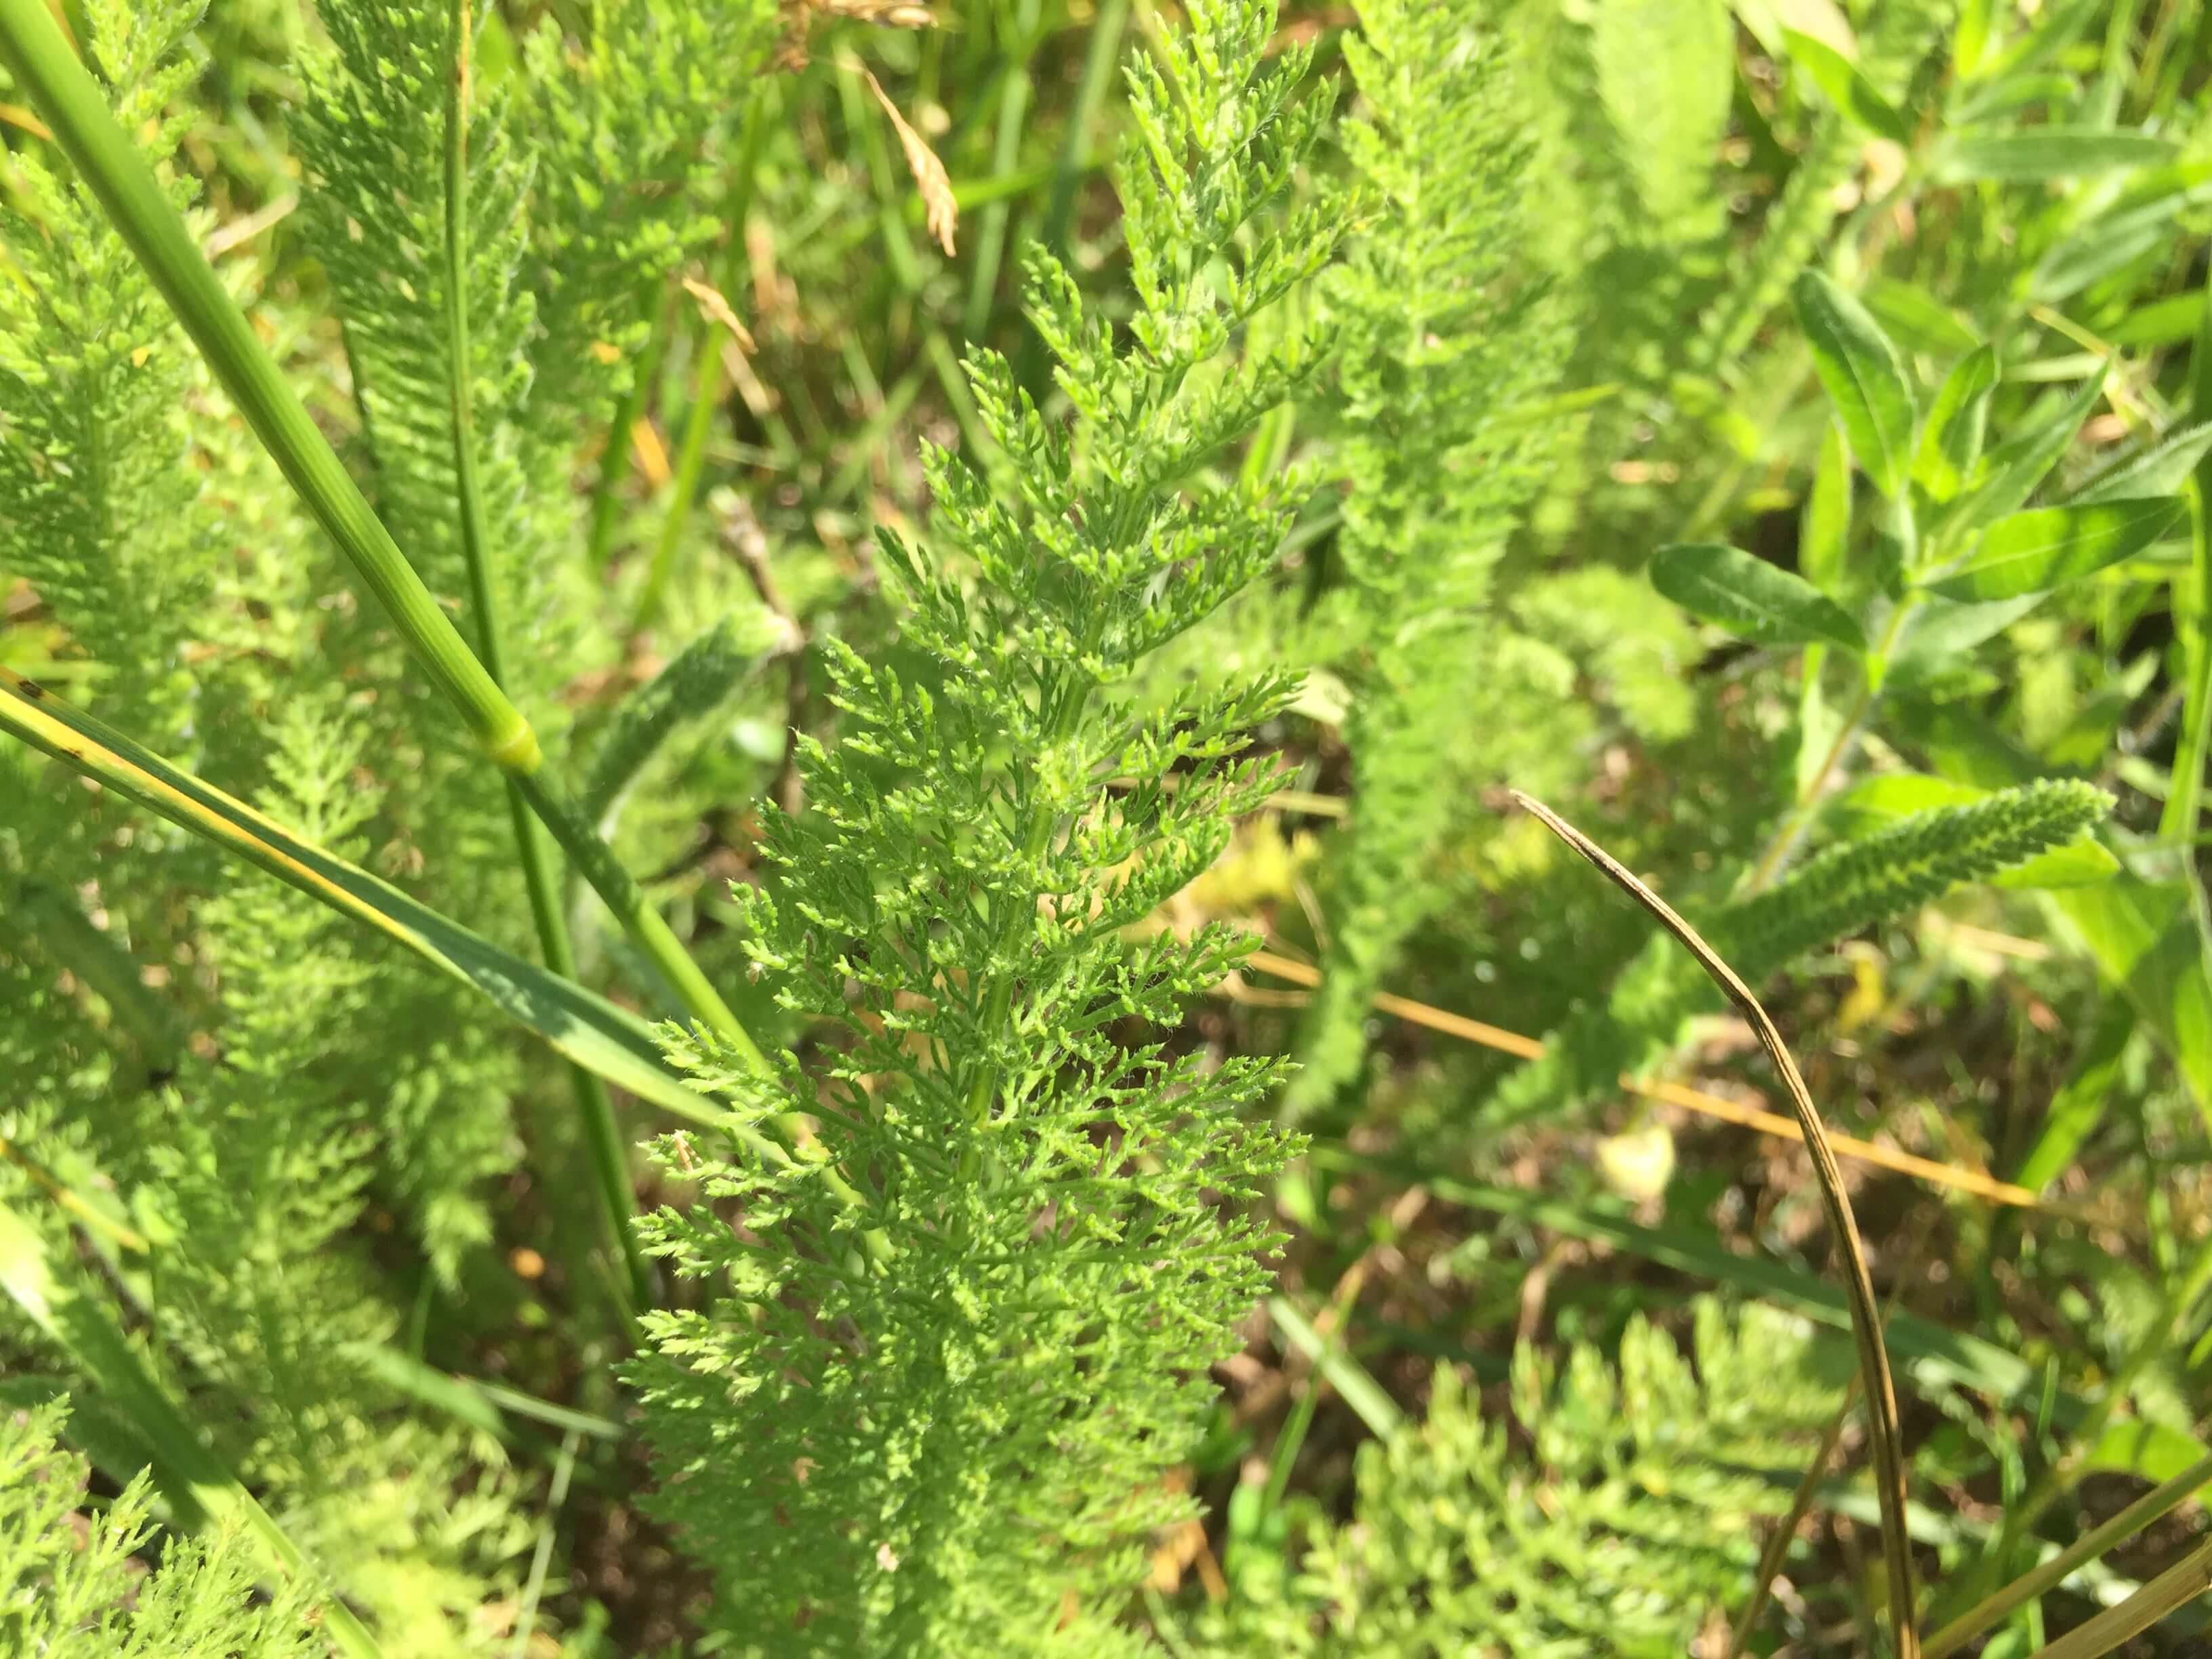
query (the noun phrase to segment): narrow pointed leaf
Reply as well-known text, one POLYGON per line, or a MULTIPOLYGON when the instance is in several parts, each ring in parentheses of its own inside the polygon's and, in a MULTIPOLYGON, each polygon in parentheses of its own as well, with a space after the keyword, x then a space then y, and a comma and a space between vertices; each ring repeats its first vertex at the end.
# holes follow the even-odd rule
POLYGON ((2125 998, 2111 998, 2081 1041, 2065 1079, 2053 1095, 2037 1138, 2012 1177, 2019 1184, 2039 1192, 2071 1167, 2079 1151, 2105 1120, 2111 1108, 2124 1099, 2124 1060, 2140 1017, 2125 998))
POLYGON ((2103 394, 2104 372, 2101 368, 2057 414, 2004 442, 1989 455, 1986 480, 1955 506, 1956 523, 1960 529, 1987 527, 2024 506, 2067 450, 2103 394))
POLYGON ((1932 161, 1932 174, 1940 183, 1956 184, 1981 180, 2032 182, 2158 164, 2171 160, 2179 151, 2174 142, 2140 132, 2081 127, 2045 126, 1952 135, 1937 149, 1932 161))
POLYGON ((593 994, 514 956, 370 873, 303 840, 267 817, 180 769, 3 667, 0 669, 0 728, 270 873, 326 905, 394 939, 439 969, 468 984, 570 1060, 663 1109, 704 1123, 720 1121, 720 1115, 665 1070, 647 1024, 593 994))
POLYGON ((726 700, 744 677, 759 665, 776 643, 766 624, 733 616, 725 617, 681 649, 650 682, 637 690, 621 705, 598 749, 579 804, 594 823, 604 821, 664 742, 684 723, 702 716, 726 700))
POLYGON ((1844 591, 1850 529, 1852 488, 1849 460, 1839 428, 1832 422, 1826 426, 1801 521, 1798 561, 1801 573, 1816 586, 1831 594, 1844 591))
POLYGON ((1912 477, 1934 501, 1948 501, 1957 495, 1979 460, 1984 437, 1989 398, 2000 377, 1995 352, 1985 344, 1967 354, 1954 366, 1939 390, 1919 441, 1912 477))
POLYGON ((1909 144, 1911 137, 1903 118, 1854 63, 1828 42, 1785 26, 1781 32, 1785 51, 1792 63, 1814 82, 1829 103, 1849 121, 1875 136, 1902 145, 1909 144))
POLYGON ((2178 495, 2212 447, 2212 421, 2190 426, 2172 433, 2149 450, 2120 461, 2091 478, 2073 498, 2075 504, 2107 501, 2121 498, 2178 495))
POLYGON ((1650 561, 1650 575, 1654 588, 1693 614, 1721 624, 1746 638, 1768 644, 1791 645, 1826 642, 1861 654, 1866 649, 1863 634, 1848 612, 1807 580, 1739 549, 1719 544, 1676 544, 1660 549, 1650 561))
POLYGON ((1911 457, 1914 403, 1904 366, 1893 343, 1859 301, 1820 273, 1808 270, 1799 278, 1794 292, 1796 312, 1814 355, 1816 371, 1842 423, 1858 464, 1884 495, 1894 499, 1902 487, 1911 457))
POLYGON ((2161 496, 2063 507, 2014 514, 1995 525, 1965 562, 1928 585, 1934 592, 1955 600, 1984 602, 2008 599, 2046 592, 2126 559, 2155 542, 2181 522, 2187 507, 2177 497, 2161 496))

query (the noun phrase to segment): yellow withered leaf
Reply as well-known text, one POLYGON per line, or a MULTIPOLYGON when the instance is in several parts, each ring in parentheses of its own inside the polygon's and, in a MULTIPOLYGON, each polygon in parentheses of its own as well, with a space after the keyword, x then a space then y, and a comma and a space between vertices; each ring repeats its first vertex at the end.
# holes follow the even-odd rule
POLYGON ((908 166, 925 204, 927 228, 949 258, 954 254, 957 211, 948 175, 939 158, 889 98, 872 72, 863 70, 867 83, 895 128, 908 166))

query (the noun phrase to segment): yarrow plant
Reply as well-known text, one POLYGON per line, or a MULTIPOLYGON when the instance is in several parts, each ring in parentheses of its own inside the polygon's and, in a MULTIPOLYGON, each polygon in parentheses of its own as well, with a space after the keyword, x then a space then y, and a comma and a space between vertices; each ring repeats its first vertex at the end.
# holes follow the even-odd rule
POLYGON ((969 365, 984 426, 1006 455, 1003 492, 950 454, 930 455, 933 552, 886 533, 880 550, 907 600, 900 666, 835 652, 832 692, 848 720, 836 750, 805 744, 809 814, 771 822, 765 839, 776 882, 743 896, 755 963, 788 1009, 812 1017, 823 1058, 763 1076, 708 1037, 680 1041, 679 1057, 749 1131, 797 1112, 819 1122, 815 1157, 788 1164, 667 1146, 718 1204, 646 1218, 644 1237, 684 1276, 724 1286, 702 1310, 647 1316, 655 1352, 631 1365, 664 1482, 659 1506, 713 1562, 737 1633, 773 1652, 1101 1651, 1135 1643, 1110 1632, 1152 1531, 1192 1512, 1164 1480, 1203 1431, 1215 1363, 1261 1288, 1269 1231, 1243 1211, 1294 1146, 1246 1118, 1279 1080, 1273 1063, 1173 1052, 1164 1033, 1250 948, 1224 927, 1131 936, 1223 849, 1231 822, 1266 799, 1275 769, 1246 750, 1289 690, 1279 678, 1140 708, 1115 689, 1139 661, 1267 567, 1296 504, 1297 479, 1209 483, 1194 475, 1311 372, 1310 341, 1238 355, 1233 335, 1326 259, 1330 239, 1310 210, 1270 223, 1322 126, 1326 106, 1300 95, 1304 54, 1261 62, 1272 15, 1261 0, 1194 5, 1189 28, 1132 76, 1135 135, 1121 176, 1137 311, 1121 349, 1049 256, 1032 259, 1029 303, 1077 418, 1066 431, 1047 420, 994 356, 969 365), (860 1193, 855 1205, 823 1190, 832 1161, 860 1193))
POLYGON ((930 9, 885 0, 602 0, 592 4, 0 0, 0 1649, 74 1656, 1325 1655, 1812 1650, 1841 1630, 1913 1659, 2104 1601, 2048 1652, 2087 1659, 2137 1637, 2203 1581, 2205 1546, 2138 1589, 2069 1577, 2212 1480, 2188 1407, 2192 1310, 2212 1272, 2188 1170, 2212 1098, 2200 800, 2212 736, 2212 332, 2175 374, 2204 309, 2172 245, 2202 210, 2202 68, 2179 8, 1735 7, 1719 0, 1368 0, 1326 16, 1255 0, 930 9), (2002 1491, 1996 1523, 1925 1526, 1941 1493, 2002 1491), (2087 1474, 2163 1478, 2110 1516, 2087 1474), (1640 903, 1624 914, 1552 836, 1640 903), (1781 1081, 1791 1120, 1740 1097, 1781 1081))

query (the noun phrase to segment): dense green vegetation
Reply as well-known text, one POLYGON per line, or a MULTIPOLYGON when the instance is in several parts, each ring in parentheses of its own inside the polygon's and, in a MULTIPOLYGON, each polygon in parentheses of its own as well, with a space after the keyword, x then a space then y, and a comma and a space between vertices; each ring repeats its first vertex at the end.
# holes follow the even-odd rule
POLYGON ((2191 1652, 2212 1358, 2212 920, 2201 867, 2212 705, 2212 16, 2171 0, 1364 0, 1333 11, 1248 0, 792 1, 0 0, 0 1650, 12 1654, 1528 1656, 2191 1652))

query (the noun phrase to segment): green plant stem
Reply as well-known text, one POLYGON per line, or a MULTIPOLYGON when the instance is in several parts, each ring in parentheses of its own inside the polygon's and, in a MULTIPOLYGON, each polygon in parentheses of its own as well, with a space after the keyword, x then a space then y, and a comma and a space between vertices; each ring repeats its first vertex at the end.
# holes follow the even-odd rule
POLYGON ((147 1073, 157 1076, 174 1070, 185 1036, 170 1006, 149 991, 140 976, 140 965, 109 933, 94 926, 72 895, 40 882, 26 880, 15 885, 11 902, 0 908, 0 921, 36 942, 44 952, 106 1003, 112 1020, 137 1047, 147 1073))
POLYGON ((289 1535, 229 1468, 204 1445, 198 1431, 161 1387, 105 1305, 81 1291, 64 1257, 13 1209, 0 1204, 0 1291, 92 1380, 107 1403, 130 1422, 144 1445, 155 1476, 180 1522, 228 1522, 240 1528, 276 1576, 319 1592, 316 1610, 322 1629, 345 1659, 383 1659, 380 1645, 338 1596, 334 1583, 321 1565, 289 1535))
POLYGON ((2056 1641, 2039 1650, 2033 1659, 2092 1659, 2117 1650, 2132 1638, 2212 1588, 2212 1541, 2202 1545, 2116 1607, 2106 1609, 2056 1641))
MULTIPOLYGON (((994 183, 1012 178, 1018 160, 1024 121, 1032 88, 1029 65, 1036 47, 1041 0, 1018 0, 1014 24, 1017 39, 1007 56, 1005 83, 1001 89, 994 148, 991 178, 994 183)), ((969 289, 963 312, 963 334, 969 343, 980 340, 988 329, 1005 246, 1010 208, 1002 198, 986 206, 972 246, 969 289)))
POLYGON ((1120 58, 1121 45, 1130 9, 1130 0, 1105 0, 1094 22, 1076 100, 1070 109, 1041 237, 1044 247, 1057 255, 1062 252, 1072 226, 1075 193, 1083 173, 1082 161, 1091 149, 1089 133, 1120 58))
POLYGON ((706 449, 720 398, 721 331, 720 325, 702 319, 697 342, 690 405, 672 483, 671 498, 629 625, 633 633, 643 630, 656 620, 697 495, 706 449))
POLYGON ((1998 1565, 2056 1499, 2075 1483, 2118 1408, 2129 1399, 2136 1378, 2178 1338, 2183 1320, 2212 1279, 2212 1240, 2201 1245, 2172 1289, 2160 1313, 2131 1349, 2074 1432, 2073 1452, 2045 1470, 2037 1483, 2021 1500, 2008 1507, 1996 1539, 1984 1559, 1998 1565))
MULTIPOLYGON (((469 329, 468 132, 473 24, 469 0, 453 0, 453 68, 447 77, 445 152, 445 240, 449 399, 460 536, 476 624, 479 659, 496 686, 506 682, 498 610, 473 435, 472 362, 469 329)), ((568 1066, 609 1241, 623 1261, 627 1277, 626 1325, 651 1297, 651 1273, 629 1225, 635 1213, 635 1200, 611 1096, 599 1079, 572 1060, 568 1066)), ((542 957, 548 969, 567 980, 576 979, 576 960, 559 900, 559 885, 527 803, 511 774, 505 780, 505 798, 542 957)))
POLYGON ((760 1049, 635 881, 597 834, 573 798, 553 787, 541 772, 515 775, 515 783, 538 818, 549 829, 607 906, 618 924, 646 955, 678 1002, 702 1024, 720 1035, 740 1057, 758 1069, 768 1069, 760 1049))
POLYGON ((415 573, 198 248, 143 159, 115 120, 95 82, 70 49, 42 0, 0 0, 0 54, 280 468, 381 604, 420 665, 453 703, 484 754, 521 784, 526 799, 692 1015, 757 1061, 758 1050, 636 884, 547 771, 537 737, 415 573))
MULTIPOLYGON (((719 323, 702 318, 690 405, 673 477, 670 501, 631 622, 632 633, 641 631, 657 618, 684 534, 696 502, 708 443, 720 402, 722 330, 719 323)), ((763 94, 750 100, 730 199, 724 210, 729 243, 719 276, 725 292, 732 288, 744 257, 744 224, 750 208, 753 176, 766 131, 769 98, 763 94)))
POLYGON ((273 459, 376 598, 424 671, 455 706, 478 745, 503 769, 527 770, 539 763, 538 744, 528 721, 497 687, 393 541, 191 236, 146 161, 112 116, 98 86, 74 53, 42 0, 0 0, 0 56, 212 367, 273 459))
MULTIPOLYGON (((2208 750, 2212 750, 2212 454, 2208 454, 2195 468, 2197 506, 2193 557, 2190 573, 2178 583, 2175 610, 2182 625, 2187 686, 2182 733, 2172 772, 2172 784, 2160 823, 2160 839, 2172 846, 2192 841, 2199 822, 2208 750)), ((2207 276, 2208 304, 2191 355, 2191 416, 2198 422, 2212 419, 2212 276, 2207 276)))
POLYGON ((1809 826, 1825 795, 1829 778, 1849 757, 1880 698, 1877 664, 1883 667, 1902 638, 1907 621, 1918 603, 1910 593, 1896 603, 1885 629, 1869 656, 1861 689, 1818 769, 1800 791, 1796 800, 1738 890, 1744 897, 1765 890, 1775 879, 1809 826))
POLYGON ((564 1437, 556 1465, 554 1478, 548 1495, 545 1515, 522 1596, 522 1609, 509 1650, 511 1659, 523 1659, 531 1650, 538 1612, 555 1541, 555 1524, 566 1501, 575 1464, 580 1439, 579 1432, 572 1429, 564 1437))
POLYGON ((666 325, 665 307, 655 307, 658 288, 648 284, 639 299, 640 308, 652 313, 651 330, 631 383, 622 401, 601 451, 593 495, 592 515, 587 549, 588 568, 603 571, 611 556, 617 528, 621 517, 621 493, 631 467, 633 435, 637 422, 644 416, 671 331, 666 325))

